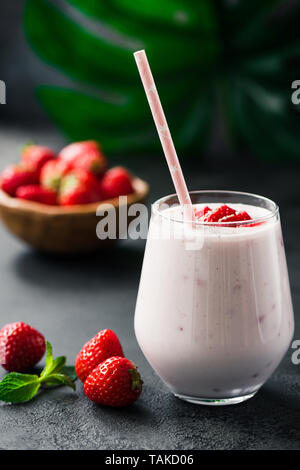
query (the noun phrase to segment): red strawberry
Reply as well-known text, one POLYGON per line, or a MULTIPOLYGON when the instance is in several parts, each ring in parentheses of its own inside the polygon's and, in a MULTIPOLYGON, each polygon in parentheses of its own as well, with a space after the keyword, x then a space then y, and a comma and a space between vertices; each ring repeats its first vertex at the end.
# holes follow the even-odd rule
POLYGON ((70 165, 66 162, 59 159, 54 160, 50 160, 42 167, 40 175, 40 181, 42 186, 46 188, 51 189, 58 192, 62 177, 67 174, 70 169, 70 165))
POLYGON ((57 205, 57 196, 55 192, 50 189, 44 188, 39 185, 28 185, 26 186, 22 186, 17 189, 16 193, 16 197, 21 199, 33 201, 38 202, 49 205, 57 205))
POLYGON ((29 145, 24 148, 22 155, 22 163, 24 167, 33 171, 36 171, 39 177, 41 169, 46 162, 57 157, 54 151, 48 147, 35 145, 29 145))
POLYGON ((0 363, 7 371, 22 372, 32 367, 41 359, 45 352, 45 339, 43 335, 35 329, 28 325, 22 322, 15 322, 4 326, 0 331, 0 363))
POLYGON ((127 358, 115 356, 108 359, 103 362, 96 367, 87 378, 84 384, 84 392, 87 397, 94 402, 107 406, 116 407, 122 407, 130 405, 138 399, 142 391, 142 382, 141 377, 135 365, 127 358))
POLYGON ((59 201, 61 205, 70 206, 68 205, 85 204, 90 203, 97 202, 102 200, 102 195, 101 190, 98 179, 90 172, 83 170, 76 169, 70 172, 62 179, 61 183, 59 201))
POLYGON ((210 212, 204 217, 204 221, 207 222, 217 222, 221 219, 225 217, 236 213, 237 212, 233 209, 226 205, 223 205, 218 208, 210 212))
POLYGON ((91 172, 99 176, 100 175, 104 173, 107 167, 107 161, 104 155, 96 155, 93 153, 87 153, 89 154, 84 154, 75 158, 73 162, 72 163, 72 167, 74 168, 83 169, 91 172))
POLYGON ((201 208, 197 210, 195 208, 195 217, 199 219, 201 218, 209 212, 211 211, 211 208, 207 206, 203 207, 205 208, 201 208))
POLYGON ((90 153, 90 154, 95 153, 100 151, 100 145, 97 141, 91 140, 85 140, 87 141, 74 142, 68 145, 61 150, 59 154, 59 157, 67 161, 72 161, 79 156, 90 153))
POLYGON ((131 181, 131 176, 129 172, 124 168, 120 167, 116 167, 107 171, 104 175, 100 183, 103 194, 105 199, 109 199, 117 197, 123 195, 127 195, 133 193, 134 190, 131 181))
POLYGON ((36 172, 26 169, 21 166, 17 165, 11 165, 5 169, 2 173, 1 178, 1 188, 7 193, 12 196, 15 196, 16 191, 19 187, 23 185, 34 184, 38 182, 37 176, 36 172))
POLYGON ((72 168, 83 169, 94 173, 98 175, 103 174, 107 167, 107 159, 103 154, 101 150, 100 144, 95 141, 91 140, 89 141, 75 142, 69 145, 62 149, 59 155, 60 158, 70 163, 72 168))
POLYGON ((241 211, 243 212, 240 212, 226 216, 219 220, 219 222, 230 222, 243 221, 252 220, 252 219, 246 211, 241 211))
POLYGON ((76 374, 83 383, 87 377, 95 367, 108 358, 114 356, 124 356, 122 347, 116 334, 112 330, 106 329, 101 331, 84 345, 77 356, 75 363, 76 374))

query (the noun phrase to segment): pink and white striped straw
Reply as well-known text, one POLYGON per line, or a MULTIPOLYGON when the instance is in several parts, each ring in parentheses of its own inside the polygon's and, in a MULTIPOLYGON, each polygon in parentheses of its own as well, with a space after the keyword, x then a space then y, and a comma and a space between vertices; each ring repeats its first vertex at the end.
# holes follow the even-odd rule
POLYGON ((193 217, 192 204, 177 154, 174 145, 164 112, 160 100, 152 74, 147 58, 146 54, 144 50, 141 50, 134 53, 134 55, 138 69, 144 88, 158 133, 163 149, 171 175, 180 204, 185 208, 185 217, 192 221, 193 217))

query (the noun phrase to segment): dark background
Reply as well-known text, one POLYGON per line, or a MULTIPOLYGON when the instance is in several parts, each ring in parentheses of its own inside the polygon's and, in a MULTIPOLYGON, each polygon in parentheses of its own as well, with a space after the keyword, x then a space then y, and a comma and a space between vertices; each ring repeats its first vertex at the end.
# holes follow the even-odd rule
POLYGON ((30 49, 25 39, 24 35, 22 17, 23 19, 24 1, 11 2, 7 0, 1 0, 0 27, 0 69, 1 79, 4 80, 7 86, 7 105, 1 107, 1 120, 3 124, 8 123, 28 126, 31 124, 43 126, 49 125, 49 121, 34 97, 34 88, 41 80, 45 80, 51 78, 51 68, 43 65, 35 56, 30 49))
MULTIPOLYGON (((71 365, 81 345, 102 328, 111 328, 120 336, 126 355, 138 365, 145 383, 144 391, 139 401, 128 410, 111 410, 95 406, 84 397, 81 384, 77 384, 77 394, 63 388, 45 393, 27 404, 12 406, 4 404, 0 406, 0 449, 288 449, 300 449, 300 435, 299 366, 291 364, 291 348, 280 367, 255 398, 241 405, 219 408, 206 408, 187 404, 174 398, 150 368, 137 345, 133 329, 133 317, 145 242, 124 241, 112 251, 96 255, 75 257, 49 256, 37 253, 22 244, 0 227, 0 276, 1 324, 19 320, 27 322, 42 331, 53 345, 55 355, 66 354, 71 365)), ((283 155, 279 161, 258 158, 249 148, 232 152, 224 148, 222 138, 222 127, 216 112, 212 144, 209 150, 192 159, 182 158, 189 189, 228 189, 254 192, 274 199, 280 206, 296 320, 295 339, 300 338, 300 325, 298 312, 300 304, 300 266, 299 233, 300 225, 299 164, 297 159, 288 159, 283 155)), ((28 45, 24 37, 22 22, 23 2, 0 1, 0 76, 7 84, 7 105, 0 105, 0 164, 4 166, 18 159, 20 149, 25 142, 33 140, 59 149, 71 139, 57 128, 36 100, 35 87, 41 83, 69 86, 70 79, 39 59, 28 45)), ((161 150, 136 154, 133 158, 130 152, 110 155, 113 161, 129 166, 135 173, 149 181, 151 188, 149 202, 174 191, 161 150)), ((289 80, 286 84, 289 95, 289 80)))

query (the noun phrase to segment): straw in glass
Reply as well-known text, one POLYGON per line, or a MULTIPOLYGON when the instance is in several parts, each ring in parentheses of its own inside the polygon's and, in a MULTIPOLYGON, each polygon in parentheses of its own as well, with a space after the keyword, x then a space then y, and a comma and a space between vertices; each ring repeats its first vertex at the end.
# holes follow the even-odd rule
POLYGON ((166 119, 155 84, 145 51, 141 50, 134 53, 134 55, 147 98, 162 146, 180 204, 185 208, 185 219, 192 220, 193 216, 192 204, 185 180, 166 119))

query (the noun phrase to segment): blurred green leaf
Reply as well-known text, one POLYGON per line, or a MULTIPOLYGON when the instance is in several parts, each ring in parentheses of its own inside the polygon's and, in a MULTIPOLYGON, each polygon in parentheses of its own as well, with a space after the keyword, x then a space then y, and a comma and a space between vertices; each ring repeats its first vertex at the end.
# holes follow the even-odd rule
POLYGON ((260 146, 260 150, 265 159, 272 161, 285 159, 287 156, 291 159, 297 159, 300 155, 300 120, 296 113, 288 110, 288 97, 279 93, 275 95, 269 94, 264 90, 258 92, 252 89, 251 83, 244 83, 235 89, 235 95, 232 95, 232 111, 234 115, 241 138, 246 141, 249 148, 254 152, 258 144, 260 146))
POLYGON ((266 159, 299 158, 300 131, 300 118, 296 107, 291 104, 291 82, 297 78, 300 72, 299 54, 300 42, 298 27, 300 20, 300 2, 288 8, 283 0, 163 0, 105 0, 66 0, 62 3, 50 0, 27 0, 24 17, 26 34, 32 47, 41 58, 71 78, 74 85, 68 89, 46 85, 38 86, 37 98, 59 127, 72 139, 98 138, 107 152, 120 154, 151 150, 160 147, 132 54, 136 49, 146 49, 176 145, 180 149, 202 151, 210 136, 216 109, 220 110, 232 148, 246 148, 266 159))
MULTIPOLYGON (((116 107, 83 93, 68 89, 44 86, 38 88, 38 95, 41 102, 50 115, 66 133, 72 139, 92 139, 97 135, 106 151, 122 153, 127 151, 136 152, 143 150, 155 149, 159 146, 152 119, 145 96, 142 96, 140 108, 147 110, 149 124, 145 127, 145 120, 140 123, 136 113, 130 114, 127 109, 121 106, 116 114, 116 107), (115 122, 112 128, 111 122, 115 122)), ((173 118, 171 127, 174 132, 174 137, 178 148, 184 148, 191 140, 198 141, 198 147, 202 147, 205 141, 205 131, 209 128, 211 116, 211 108, 208 94, 202 101, 188 100, 182 96, 182 113, 173 118), (199 134, 199 124, 201 120, 203 132, 199 134)))
MULTIPOLYGON (((53 6, 46 0, 28 0, 25 12, 25 20, 27 35, 29 40, 39 54, 48 62, 54 64, 75 78, 96 86, 108 80, 119 82, 122 90, 124 84, 137 79, 137 70, 132 54, 137 48, 146 48, 150 59, 155 58, 151 64, 154 73, 178 72, 183 67, 191 67, 201 57, 204 62, 210 61, 215 53, 215 47, 211 41, 205 40, 195 48, 190 38, 183 36, 165 34, 164 31, 154 33, 151 29, 147 30, 138 23, 130 23, 128 30, 129 35, 121 40, 116 39, 117 30, 111 27, 110 23, 105 23, 106 28, 98 28, 96 35, 76 23, 57 8, 53 6), (170 44, 176 53, 170 55, 170 44)), ((117 24, 121 27, 125 23, 123 18, 119 15, 117 24)), ((101 18, 104 24, 105 18, 101 18)))
MULTIPOLYGON (((55 87, 39 87, 38 94, 41 102, 50 115, 71 139, 76 140, 92 139, 97 137, 107 152, 118 152, 135 151, 138 149, 147 149, 155 140, 155 135, 153 129, 153 124, 148 130, 141 126, 128 129, 125 116, 124 121, 124 125, 120 124, 120 116, 118 110, 123 117, 126 112, 126 107, 111 105, 101 100, 98 100, 91 96, 71 90, 55 87), (108 116, 105 114, 108 109, 108 116)), ((147 110, 147 104, 145 101, 144 106, 147 110)))
POLYGON ((126 27, 126 23, 120 22, 120 18, 124 18, 132 24, 132 19, 142 21, 152 27, 154 22, 162 25, 166 28, 178 31, 183 30, 195 32, 198 36, 200 32, 210 32, 216 30, 216 20, 213 7, 210 1, 202 0, 196 2, 192 0, 153 0, 149 1, 141 0, 112 0, 109 2, 103 2, 92 0, 70 0, 70 2, 90 15, 100 19, 109 15, 109 23, 116 25, 115 17, 109 14, 112 9, 118 13, 118 25, 123 31, 126 27), (104 5, 110 2, 110 9, 104 5))

